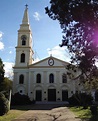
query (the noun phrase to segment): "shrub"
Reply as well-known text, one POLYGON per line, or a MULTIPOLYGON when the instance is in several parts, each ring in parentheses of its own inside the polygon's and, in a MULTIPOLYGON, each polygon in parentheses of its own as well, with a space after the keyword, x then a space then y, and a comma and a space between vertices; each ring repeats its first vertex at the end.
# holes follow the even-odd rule
POLYGON ((27 95, 22 95, 18 93, 17 93, 13 95, 12 94, 11 103, 13 105, 22 105, 31 104, 32 102, 27 95))
POLYGON ((79 105, 79 101, 76 99, 75 94, 71 96, 68 100, 69 104, 74 106, 79 105))
POLYGON ((70 105, 74 105, 75 106, 79 105, 84 106, 91 105, 92 103, 93 98, 92 97, 90 94, 82 93, 76 93, 72 95, 73 96, 68 99, 70 105))
POLYGON ((98 91, 96 91, 95 94, 95 101, 98 101, 98 91))
POLYGON ((9 110, 9 102, 7 98, 6 99, 4 94, 0 92, 0 116, 1 116, 8 112, 9 110))
POLYGON ((90 108, 92 115, 97 115, 97 106, 95 105, 91 105, 90 108))

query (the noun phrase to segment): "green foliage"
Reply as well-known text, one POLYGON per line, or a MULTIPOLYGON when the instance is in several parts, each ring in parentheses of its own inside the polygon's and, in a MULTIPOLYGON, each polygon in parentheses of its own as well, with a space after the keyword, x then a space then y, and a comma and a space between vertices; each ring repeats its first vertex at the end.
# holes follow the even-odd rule
POLYGON ((77 116, 83 120, 84 121, 98 121, 98 115, 92 115, 91 112, 90 108, 86 109, 84 109, 81 107, 71 107, 70 110, 74 112, 76 116, 77 116))
POLYGON ((18 117, 22 114, 25 113, 25 110, 20 110, 12 109, 14 110, 10 110, 7 114, 7 115, 0 116, 0 121, 11 121, 18 117))
POLYGON ((91 105, 90 108, 92 115, 97 115, 97 106, 95 105, 91 105))
POLYGON ((7 98, 4 97, 6 96, 2 93, 0 93, 0 116, 1 116, 8 112, 9 110, 9 102, 7 98))
MULTIPOLYGON (((77 116, 82 119, 90 119, 91 117, 91 113, 90 108, 86 109, 83 109, 83 107, 70 107, 70 110, 74 112, 76 116, 77 116)), ((92 121, 94 121, 93 119, 92 121)))
POLYGON ((98 89, 95 93, 95 101, 98 102, 98 89))
POLYGON ((0 91, 3 91, 2 93, 0 92, 0 115, 3 115, 9 111, 9 102, 8 99, 6 97, 8 97, 8 95, 7 94, 6 91, 4 92, 4 90, 7 90, 8 91, 8 89, 6 88, 6 86, 9 86, 7 84, 6 85, 4 84, 5 83, 4 74, 6 72, 4 71, 4 65, 0 57, 0 91), (5 96, 4 94, 6 94, 6 97, 5 96), (3 94, 3 93, 5 93, 3 94))
POLYGON ((8 91, 12 89, 12 82, 9 78, 5 77, 4 78, 3 82, 2 80, 0 91, 8 91))
MULTIPOLYGON (((93 76, 93 72, 95 72, 96 68, 96 64, 95 66, 96 61, 98 58, 98 19, 98 1, 96 0, 50 0, 50 7, 46 7, 46 15, 47 13, 49 17, 54 20, 58 20, 60 24, 63 33, 63 37, 62 42, 60 45, 61 47, 63 46, 67 46, 68 49, 70 54, 72 55, 71 58, 71 64, 73 64, 77 65, 78 68, 81 69, 81 75, 85 74, 86 81, 92 81, 94 74, 93 76)), ((96 75, 95 78, 97 78, 96 75)))
POLYGON ((4 76, 5 73, 4 66, 2 59, 0 57, 0 91, 8 91, 12 89, 12 82, 9 78, 5 77, 4 76))
POLYGON ((1 91, 1 92, 5 97, 6 98, 9 100, 9 96, 10 90, 8 91, 1 91))
POLYGON ((4 73, 5 73, 4 69, 4 65, 1 58, 0 59, 0 86, 3 81, 4 79, 4 73))
POLYGON ((22 105, 31 104, 33 102, 31 101, 30 101, 29 97, 26 95, 22 95, 18 93, 17 93, 13 95, 12 94, 11 103, 13 105, 22 105))

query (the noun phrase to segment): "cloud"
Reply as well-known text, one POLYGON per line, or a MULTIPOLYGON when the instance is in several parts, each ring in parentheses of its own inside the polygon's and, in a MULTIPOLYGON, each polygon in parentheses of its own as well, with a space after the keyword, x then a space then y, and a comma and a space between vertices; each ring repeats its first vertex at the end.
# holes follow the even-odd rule
POLYGON ((12 51, 10 51, 9 54, 12 54, 12 51))
POLYGON ((41 60, 39 58, 35 58, 33 62, 34 63, 38 62, 39 61, 41 60))
MULTIPOLYGON (((0 50, 3 50, 4 49, 4 45, 3 42, 0 41, 0 50)), ((0 31, 0 40, 2 40, 3 32, 0 31)))
POLYGON ((49 56, 52 55, 52 56, 64 61, 69 62, 70 60, 70 53, 69 55, 68 51, 66 47, 62 47, 56 46, 55 47, 51 49, 49 48, 47 49, 49 56))
POLYGON ((13 79, 13 69, 14 63, 8 62, 4 62, 4 67, 5 73, 5 77, 7 77, 11 79, 13 79))
POLYGON ((40 19, 40 14, 38 12, 34 12, 33 18, 34 16, 35 20, 39 21, 40 19))
POLYGON ((2 38, 3 34, 4 33, 0 31, 0 41, 2 38))
POLYGON ((0 50, 3 50, 4 49, 4 45, 3 42, 0 41, 0 50))

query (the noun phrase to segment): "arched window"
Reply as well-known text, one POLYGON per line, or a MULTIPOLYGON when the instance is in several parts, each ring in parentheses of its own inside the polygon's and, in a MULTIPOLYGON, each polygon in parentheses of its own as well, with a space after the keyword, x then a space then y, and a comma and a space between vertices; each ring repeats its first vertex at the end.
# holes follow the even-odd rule
POLYGON ((23 84, 24 82, 24 75, 22 73, 19 77, 19 84, 23 84))
POLYGON ((22 45, 26 45, 26 40, 22 40, 22 45))
POLYGON ((21 63, 24 63, 25 61, 25 54, 23 52, 21 55, 21 63))
POLYGON ((49 76, 49 83, 54 83, 54 75, 51 73, 49 76))
POLYGON ((67 83, 67 77, 65 73, 63 73, 62 78, 62 83, 67 83))
POLYGON ((36 83, 41 83, 41 74, 37 74, 36 77, 36 83))

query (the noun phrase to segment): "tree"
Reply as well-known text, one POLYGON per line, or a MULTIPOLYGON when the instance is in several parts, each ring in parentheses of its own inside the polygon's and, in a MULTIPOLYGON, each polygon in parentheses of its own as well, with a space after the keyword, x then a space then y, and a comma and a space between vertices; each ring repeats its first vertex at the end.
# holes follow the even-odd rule
POLYGON ((0 91, 8 91, 12 89, 12 82, 9 78, 5 77, 4 78, 3 82, 2 80, 0 91))
POLYGON ((96 62, 98 59, 98 1, 96 0, 50 0, 50 8, 48 7, 44 8, 46 9, 46 15, 47 13, 49 17, 54 20, 58 20, 60 24, 63 33, 63 37, 62 42, 60 45, 61 47, 63 46, 67 46, 68 49, 72 56, 71 57, 71 64, 75 64, 81 71, 81 75, 85 75, 87 81, 91 82, 93 80, 93 76, 95 79, 95 71, 97 70, 96 66, 96 62))
POLYGON ((12 82, 9 78, 5 77, 4 76, 5 73, 4 66, 2 59, 0 57, 0 91, 10 91, 8 90, 12 89, 12 82))
POLYGON ((10 108, 9 99, 9 91, 12 87, 12 83, 11 80, 10 80, 6 77, 4 77, 4 73, 5 73, 4 69, 4 65, 1 58, 0 61, 0 116, 3 115, 8 112, 10 108))
POLYGON ((80 93, 82 92, 77 93, 77 92, 70 97, 69 98, 68 100, 69 104, 76 106, 76 105, 80 105, 84 107, 85 108, 87 108, 87 106, 92 104, 93 99, 91 95, 86 93, 80 93))
POLYGON ((1 58, 0 59, 0 87, 2 82, 3 82, 4 78, 4 73, 5 73, 4 69, 4 65, 1 58))
POLYGON ((9 110, 9 101, 8 100, 3 93, 0 92, 0 116, 1 116, 8 112, 9 110))

